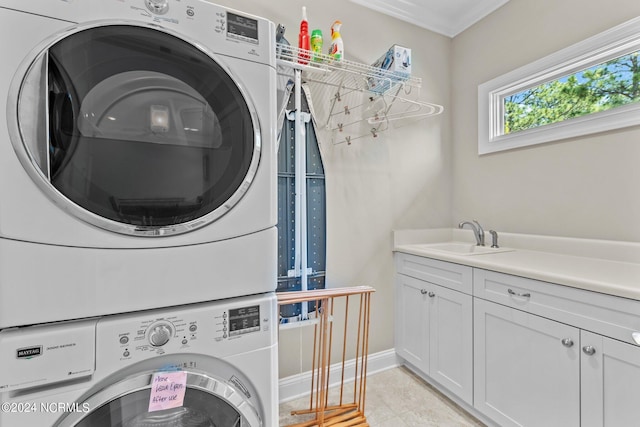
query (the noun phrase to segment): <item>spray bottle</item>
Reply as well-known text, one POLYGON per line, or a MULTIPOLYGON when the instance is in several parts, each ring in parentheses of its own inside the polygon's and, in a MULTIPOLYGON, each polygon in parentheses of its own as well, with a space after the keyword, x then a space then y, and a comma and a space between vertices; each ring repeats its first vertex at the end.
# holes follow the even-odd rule
POLYGON ((331 33, 332 41, 329 50, 329 54, 335 61, 339 61, 343 59, 344 54, 344 50, 343 41, 340 32, 342 21, 336 20, 331 27, 331 33))
POLYGON ((308 23, 306 11, 306 7, 302 7, 302 19, 300 24, 299 41, 298 46, 301 51, 298 57, 299 62, 306 65, 309 61, 310 55, 309 56, 310 44, 310 37, 308 29, 308 23))
POLYGON ((322 60, 323 37, 321 29, 316 29, 312 31, 311 36, 310 42, 312 54, 312 58, 314 62, 321 62, 322 60))

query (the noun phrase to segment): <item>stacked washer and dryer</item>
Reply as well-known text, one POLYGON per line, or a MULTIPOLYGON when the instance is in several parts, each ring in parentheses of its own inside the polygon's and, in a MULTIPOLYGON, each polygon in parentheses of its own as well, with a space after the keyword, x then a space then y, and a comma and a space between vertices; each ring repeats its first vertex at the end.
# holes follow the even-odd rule
POLYGON ((277 426, 277 416, 276 199, 276 83, 274 24, 264 19, 197 0, 0 0, 0 56, 0 133, 0 426, 194 426, 277 426), (153 383, 169 376, 178 393, 167 398, 153 383), (170 399, 168 406, 151 403, 170 399))

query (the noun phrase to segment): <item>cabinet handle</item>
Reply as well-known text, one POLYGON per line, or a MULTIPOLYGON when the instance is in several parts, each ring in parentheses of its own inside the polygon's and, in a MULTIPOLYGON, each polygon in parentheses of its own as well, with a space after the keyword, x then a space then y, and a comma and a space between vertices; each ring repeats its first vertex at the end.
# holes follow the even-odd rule
POLYGON ((591 356, 595 354, 596 353, 596 349, 592 346, 584 346, 583 348, 583 352, 587 355, 591 356))
POLYGON ((435 297, 435 293, 434 292, 430 292, 429 291, 428 296, 432 298, 435 297))
POLYGON ((420 291, 422 295, 425 295, 429 292, 425 289, 421 289, 420 291))
POLYGON ((573 340, 569 338, 566 338, 561 340, 562 345, 564 345, 566 347, 572 347, 574 344, 573 340))
POLYGON ((525 294, 518 293, 512 290, 513 289, 508 289, 508 293, 513 296, 516 296, 526 298, 530 298, 531 296, 531 294, 529 293, 523 293, 525 294))

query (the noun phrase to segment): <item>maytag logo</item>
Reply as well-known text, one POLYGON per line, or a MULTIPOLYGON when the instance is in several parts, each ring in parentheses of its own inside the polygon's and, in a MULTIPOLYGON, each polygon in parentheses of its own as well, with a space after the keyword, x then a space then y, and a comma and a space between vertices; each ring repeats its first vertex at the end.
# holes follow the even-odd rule
POLYGON ((43 347, 41 346, 34 346, 32 347, 17 349, 16 353, 16 357, 19 359, 28 359, 42 355, 42 351, 43 347))

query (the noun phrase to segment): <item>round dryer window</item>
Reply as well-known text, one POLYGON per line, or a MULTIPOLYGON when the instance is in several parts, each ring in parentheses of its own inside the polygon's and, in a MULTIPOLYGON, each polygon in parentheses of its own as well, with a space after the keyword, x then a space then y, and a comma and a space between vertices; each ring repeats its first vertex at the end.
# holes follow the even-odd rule
POLYGON ((80 26, 51 41, 30 64, 19 86, 17 97, 18 135, 11 138, 24 165, 38 184, 60 206, 83 220, 108 230, 132 235, 157 236, 183 233, 208 224, 227 212, 239 201, 250 185, 256 172, 260 156, 260 132, 255 111, 247 96, 226 67, 215 60, 213 54, 175 35, 150 26, 138 25, 80 26))

